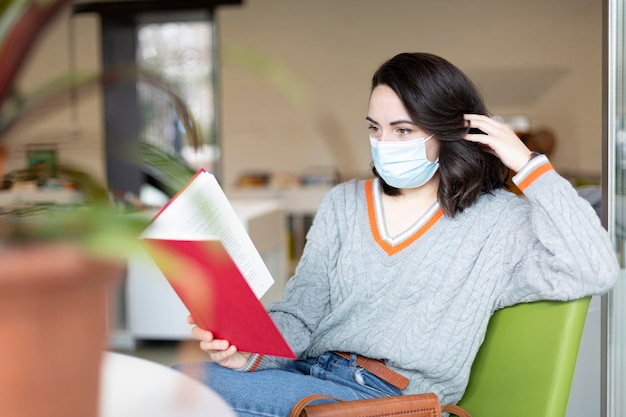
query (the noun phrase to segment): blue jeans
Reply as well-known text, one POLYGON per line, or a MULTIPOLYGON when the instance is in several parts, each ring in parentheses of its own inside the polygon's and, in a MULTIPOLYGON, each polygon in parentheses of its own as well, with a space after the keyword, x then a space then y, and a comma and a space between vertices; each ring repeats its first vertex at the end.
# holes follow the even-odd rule
MULTIPOLYGON (((282 368, 245 372, 234 371, 210 362, 197 362, 173 367, 193 375, 220 395, 233 409, 239 417, 261 416, 268 417, 287 417, 295 404, 302 398, 311 394, 325 394, 345 400, 352 400, 401 395, 401 391, 394 386, 380 379, 366 370, 356 366, 356 355, 352 353, 350 361, 332 353, 325 353, 318 358, 292 361, 282 368)), ((315 403, 323 403, 323 399, 315 403)))

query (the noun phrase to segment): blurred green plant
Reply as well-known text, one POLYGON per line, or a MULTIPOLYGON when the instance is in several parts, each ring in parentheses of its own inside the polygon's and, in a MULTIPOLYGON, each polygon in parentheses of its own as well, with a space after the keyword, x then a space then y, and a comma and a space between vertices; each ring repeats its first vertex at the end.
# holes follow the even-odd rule
MULTIPOLYGON (((14 89, 14 81, 31 49, 44 29, 71 0, 0 0, 0 120, 0 169, 2 165, 3 142, 13 134, 20 125, 34 122, 48 111, 53 111, 71 95, 120 82, 134 81, 146 83, 166 94, 179 116, 190 145, 197 147, 200 143, 197 125, 185 102, 167 82, 155 75, 132 68, 114 68, 95 73, 69 73, 51 81, 27 95, 21 95, 14 89)), ((74 184, 81 197, 81 203, 69 206, 41 205, 20 205, 0 212, 0 240, 8 243, 41 242, 63 239, 78 241, 88 250, 105 256, 126 257, 138 247, 138 235, 150 219, 130 214, 115 204, 107 187, 76 167, 57 165, 54 174, 74 184)), ((132 161, 161 183, 169 194, 173 194, 184 185, 194 172, 185 162, 166 152, 143 142, 132 161)), ((21 170, 13 174, 17 177, 34 179, 43 172, 39 167, 21 170)))

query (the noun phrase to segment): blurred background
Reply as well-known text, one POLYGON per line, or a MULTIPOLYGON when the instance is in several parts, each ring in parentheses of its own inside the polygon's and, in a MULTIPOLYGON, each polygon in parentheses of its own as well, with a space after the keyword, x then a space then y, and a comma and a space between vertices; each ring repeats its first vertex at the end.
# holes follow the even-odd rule
MULTIPOLYGON (((549 155, 552 165, 575 184, 601 215, 601 178, 608 170, 602 142, 606 135, 606 75, 607 7, 618 2, 592 0, 433 2, 402 0, 320 0, 307 2, 288 0, 245 0, 177 1, 139 0, 131 1, 78 1, 61 13, 35 47, 15 86, 17 97, 26 96, 57 77, 120 67, 137 67, 165 78, 185 102, 196 119, 201 146, 191 147, 181 115, 171 98, 152 85, 124 79, 71 93, 41 115, 18 125, 3 143, 7 156, 0 207, 28 200, 62 204, 73 203, 76 195, 50 178, 44 182, 15 180, 14 172, 41 164, 71 164, 107 184, 114 199, 140 208, 140 214, 148 218, 173 195, 158 177, 131 162, 136 143, 150 143, 194 169, 204 168, 217 176, 278 284, 262 301, 277 300, 300 255, 308 226, 323 194, 339 181, 370 176, 370 154, 365 119, 372 73, 382 62, 399 52, 420 51, 441 55, 465 71, 481 90, 491 112, 507 121, 531 147, 549 155), (43 187, 65 191, 42 196, 43 187)), ((168 363, 175 360, 171 343, 189 338, 184 309, 149 259, 130 259, 126 282, 112 301, 111 346, 168 363)), ((568 417, 596 415, 601 406, 605 336, 599 299, 592 301, 568 417)), ((617 166, 617 194, 622 194, 623 167, 617 166)))
MULTIPOLYGON (((285 0, 248 0, 215 6, 209 10, 190 10, 192 1, 161 13, 136 7, 117 10, 112 5, 153 1, 87 3, 66 12, 44 37, 18 81, 19 88, 26 93, 47 80, 72 70, 90 70, 127 61, 135 56, 138 63, 166 74, 178 87, 199 120, 209 146, 193 159, 211 166, 226 187, 234 186, 247 174, 274 176, 280 184, 293 177, 340 174, 341 179, 368 175, 370 159, 365 120, 371 74, 381 62, 401 51, 425 51, 441 55, 463 69, 480 87, 492 113, 516 120, 518 131, 551 130, 557 140, 550 157, 557 170, 568 174, 598 179, 601 171, 602 79, 602 4, 599 0, 509 1, 484 0, 468 3, 356 0, 300 2, 285 0), (158 33, 155 25, 181 21, 196 22, 184 28, 174 24, 158 33)), ((8 169, 22 166, 25 160, 19 155, 29 143, 54 143, 61 161, 77 163, 102 178, 106 178, 104 106, 99 96, 89 95, 80 106, 68 106, 63 116, 52 117, 20 131, 8 169)), ((175 137, 175 115, 171 115, 172 122, 162 127, 160 134, 175 137)))

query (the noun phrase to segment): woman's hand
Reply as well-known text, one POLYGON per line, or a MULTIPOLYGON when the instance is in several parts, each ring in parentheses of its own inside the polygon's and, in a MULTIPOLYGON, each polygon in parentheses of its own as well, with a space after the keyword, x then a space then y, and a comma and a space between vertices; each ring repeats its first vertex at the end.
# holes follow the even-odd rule
MULTIPOLYGON (((207 353, 212 360, 222 366, 233 369, 237 369, 243 367, 247 362, 251 355, 250 353, 238 352, 236 346, 230 344, 228 340, 215 339, 212 333, 197 326, 193 326, 191 333, 194 338, 200 341, 200 349, 207 353)), ((192 317, 188 316, 187 321, 191 324, 196 324, 192 317)))
POLYGON ((518 172, 530 159, 530 151, 509 126, 484 115, 467 114, 463 117, 468 123, 469 127, 479 129, 486 134, 468 134, 463 138, 466 140, 483 144, 487 150, 497 156, 502 162, 506 166, 512 170, 518 172))

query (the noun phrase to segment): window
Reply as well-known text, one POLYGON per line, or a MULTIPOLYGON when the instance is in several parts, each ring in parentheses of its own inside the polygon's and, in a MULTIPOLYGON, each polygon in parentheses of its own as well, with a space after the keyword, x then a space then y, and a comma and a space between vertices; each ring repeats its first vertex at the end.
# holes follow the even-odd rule
MULTIPOLYGON (((141 129, 140 136, 142 140, 183 159, 194 169, 203 168, 211 172, 216 171, 219 154, 216 128, 214 74, 215 63, 213 57, 214 43, 213 24, 210 19, 202 18, 198 21, 176 21, 143 23, 138 26, 137 63, 139 68, 162 77, 185 102, 195 119, 202 147, 195 149, 190 146, 178 111, 172 100, 163 92, 143 83, 137 84, 141 119, 141 129)), ((173 18, 169 14, 168 21, 173 18)))

